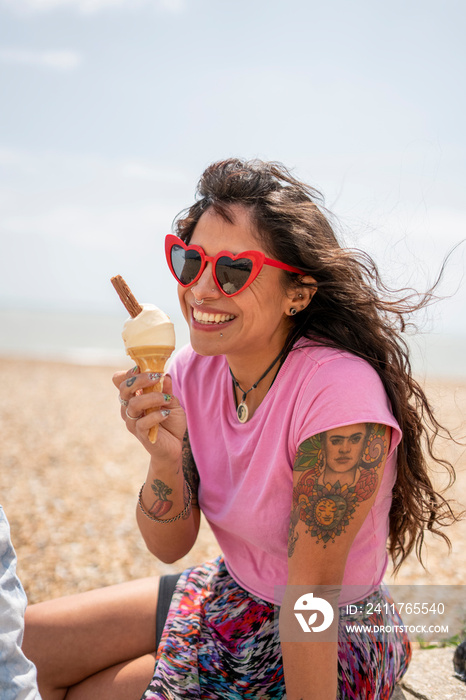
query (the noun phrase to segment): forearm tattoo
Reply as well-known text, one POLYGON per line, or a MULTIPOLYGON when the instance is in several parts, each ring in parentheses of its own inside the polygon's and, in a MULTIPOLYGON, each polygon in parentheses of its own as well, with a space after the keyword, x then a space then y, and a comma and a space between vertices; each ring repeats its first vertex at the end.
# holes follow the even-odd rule
POLYGON ((168 513, 174 503, 167 497, 172 493, 172 489, 159 479, 155 479, 152 484, 151 488, 155 495, 155 500, 148 510, 150 514, 157 518, 160 518, 168 513))
POLYGON ((184 478, 188 482, 192 492, 192 505, 199 507, 198 498, 199 474, 192 454, 188 432, 186 431, 183 439, 182 458, 182 466, 184 478))
MULTIPOLYGON (((187 504, 189 499, 188 483, 192 493, 191 504, 198 507, 198 495, 199 475, 192 454, 187 431, 186 431, 183 439, 182 456, 182 467, 185 480, 183 490, 184 503, 187 504)), ((161 518, 169 512, 173 505, 173 501, 169 498, 173 490, 166 483, 159 479, 155 479, 152 484, 151 488, 156 498, 148 510, 149 513, 157 518, 161 518)), ((185 518, 189 517, 191 510, 191 506, 183 517, 185 518)))
POLYGON ((335 542, 335 538, 345 531, 359 504, 372 496, 378 487, 378 471, 388 450, 387 427, 383 425, 366 423, 334 429, 316 435, 303 442, 298 449, 293 471, 301 473, 298 482, 293 490, 293 500, 288 542, 288 556, 292 557, 299 535, 296 530, 298 524, 301 520, 307 527, 306 532, 325 548, 329 541, 335 542))

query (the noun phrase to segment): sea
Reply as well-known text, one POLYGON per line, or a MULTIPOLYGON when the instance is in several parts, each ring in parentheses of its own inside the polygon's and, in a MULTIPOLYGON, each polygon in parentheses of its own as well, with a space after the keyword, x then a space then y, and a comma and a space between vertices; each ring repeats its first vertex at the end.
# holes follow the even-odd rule
MULTIPOLYGON (((125 354, 121 337, 121 332, 126 316, 108 312, 65 312, 61 310, 41 310, 0 308, 0 356, 30 358, 84 365, 106 365, 128 367, 129 358, 125 354)), ((432 379, 466 379, 466 337, 434 333, 418 333, 414 338, 406 337, 411 349, 413 370, 417 376, 432 379)), ((183 317, 172 316, 176 334, 178 349, 189 342, 189 334, 183 317)))

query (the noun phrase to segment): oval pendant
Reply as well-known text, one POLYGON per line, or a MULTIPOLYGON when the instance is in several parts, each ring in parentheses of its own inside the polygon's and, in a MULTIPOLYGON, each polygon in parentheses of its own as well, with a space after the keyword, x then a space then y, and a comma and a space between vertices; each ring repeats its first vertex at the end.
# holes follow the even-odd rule
POLYGON ((245 423, 248 419, 248 409, 246 404, 242 401, 238 406, 237 409, 237 413, 238 419, 241 423, 245 423))

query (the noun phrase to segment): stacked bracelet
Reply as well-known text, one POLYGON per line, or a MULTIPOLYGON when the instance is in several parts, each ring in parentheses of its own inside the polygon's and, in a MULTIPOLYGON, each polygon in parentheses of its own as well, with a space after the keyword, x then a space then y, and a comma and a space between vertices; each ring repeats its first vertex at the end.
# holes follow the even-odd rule
POLYGON ((188 491, 188 500, 182 512, 175 516, 171 518, 167 519, 161 519, 157 518, 146 511, 143 505, 142 500, 142 492, 145 485, 145 481, 140 489, 138 499, 138 503, 139 507, 145 516, 151 520, 159 523, 163 523, 168 524, 178 520, 186 516, 190 508, 192 500, 192 491, 188 482, 186 480, 186 484, 188 491))

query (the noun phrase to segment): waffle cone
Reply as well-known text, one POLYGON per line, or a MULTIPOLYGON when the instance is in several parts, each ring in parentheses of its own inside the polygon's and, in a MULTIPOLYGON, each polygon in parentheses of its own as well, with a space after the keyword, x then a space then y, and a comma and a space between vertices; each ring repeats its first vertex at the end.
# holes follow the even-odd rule
MULTIPOLYGON (((131 347, 126 350, 128 354, 138 366, 141 372, 156 372, 162 374, 164 373, 166 364, 174 350, 174 346, 143 346, 139 347, 131 347)), ((163 385, 163 377, 158 382, 150 387, 143 388, 143 393, 148 393, 156 391, 161 392, 163 385)), ((149 430, 149 438, 150 442, 155 443, 157 438, 158 430, 158 424, 149 430)), ((146 414, 158 409, 155 408, 146 410, 146 414)))

